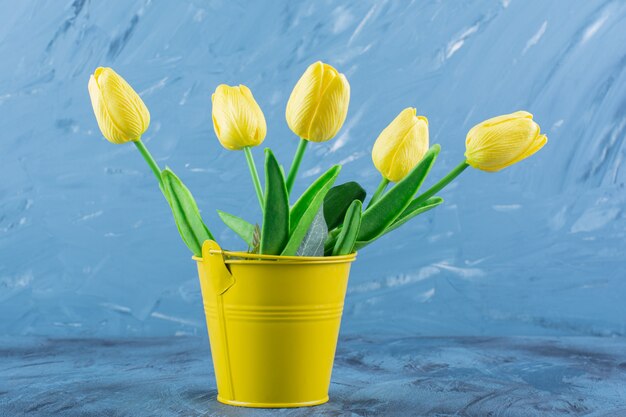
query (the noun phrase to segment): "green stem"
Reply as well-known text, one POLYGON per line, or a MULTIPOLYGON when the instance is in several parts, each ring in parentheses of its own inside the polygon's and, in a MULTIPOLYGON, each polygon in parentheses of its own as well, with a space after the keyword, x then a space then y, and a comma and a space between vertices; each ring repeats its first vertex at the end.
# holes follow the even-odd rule
POLYGON ((300 139, 300 142, 297 149, 291 166, 287 178, 286 183, 288 194, 290 193, 292 189, 304 154, 308 143, 308 141, 304 139, 300 139))
POLYGON ((386 188, 389 183, 388 179, 383 177, 376 190, 369 202, 366 208, 367 208, 375 203, 383 195, 386 188))
POLYGON ((243 147, 249 169, 253 182, 257 196, 262 213, 264 209, 264 202, 263 193, 258 173, 251 151, 250 147, 243 147))
POLYGON ((150 167, 160 184, 162 184, 161 171, 157 163, 152 156, 148 150, 140 139, 133 142, 137 148, 140 152, 143 157, 150 167))
POLYGON ((414 199, 412 203, 416 205, 425 201, 429 198, 433 196, 441 190, 451 182, 465 170, 469 166, 465 159, 463 161, 456 166, 456 167, 440 180, 426 191, 414 199))

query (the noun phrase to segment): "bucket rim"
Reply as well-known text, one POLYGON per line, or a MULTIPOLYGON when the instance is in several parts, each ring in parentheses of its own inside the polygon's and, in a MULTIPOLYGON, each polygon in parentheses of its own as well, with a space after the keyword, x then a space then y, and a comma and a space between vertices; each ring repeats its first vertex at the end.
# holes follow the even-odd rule
MULTIPOLYGON (((257 254, 238 251, 210 250, 210 254, 221 254, 224 258, 224 262, 228 264, 287 264, 291 265, 296 264, 325 264, 334 263, 353 262, 356 258, 357 252, 348 255, 332 256, 293 256, 271 255, 257 254)), ((199 263, 205 259, 200 256, 194 256, 191 258, 199 263)))

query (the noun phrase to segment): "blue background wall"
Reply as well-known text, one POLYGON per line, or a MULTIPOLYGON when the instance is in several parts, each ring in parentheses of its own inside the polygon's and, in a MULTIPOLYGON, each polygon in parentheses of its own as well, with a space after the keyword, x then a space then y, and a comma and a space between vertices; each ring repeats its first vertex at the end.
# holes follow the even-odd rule
POLYGON ((335 140, 309 148, 296 193, 329 164, 345 163, 340 182, 356 178, 372 192, 379 180, 369 155, 377 134, 404 107, 413 106, 430 119, 431 141, 444 147, 430 181, 446 173, 463 158, 465 132, 483 118, 520 109, 530 110, 550 138, 547 146, 533 158, 495 175, 469 170, 442 194, 447 204, 415 220, 361 252, 352 273, 343 326, 343 332, 387 332, 430 335, 475 334, 625 335, 626 327, 624 140, 626 133, 626 3, 619 1, 481 1, 243 2, 221 1, 70 2, 32 1, 1 1, 0 7, 0 334, 93 335, 147 335, 204 334, 204 320, 195 267, 149 170, 133 146, 113 146, 100 136, 86 92, 89 74, 99 65, 115 67, 141 94, 152 113, 152 124, 144 139, 160 164, 173 167, 195 194, 206 220, 224 247, 236 248, 239 241, 217 220, 216 207, 258 221, 257 204, 242 154, 226 151, 217 143, 210 120, 210 95, 219 83, 245 83, 252 89, 268 120, 267 142, 286 165, 298 142, 284 122, 284 108, 293 84, 310 63, 322 59, 346 74, 352 86, 351 108, 344 128, 335 140))

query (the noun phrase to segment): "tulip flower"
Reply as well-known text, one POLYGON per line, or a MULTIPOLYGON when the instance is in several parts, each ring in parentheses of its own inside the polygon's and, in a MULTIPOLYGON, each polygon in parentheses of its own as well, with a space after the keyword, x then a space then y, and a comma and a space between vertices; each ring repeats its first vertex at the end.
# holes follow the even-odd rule
POLYGON ((244 85, 230 86, 222 84, 218 86, 212 97, 212 115, 214 130, 222 146, 230 150, 239 150, 260 145, 266 137, 266 122, 262 111, 253 96, 249 88, 244 85))
POLYGON ((298 169, 308 141, 317 142, 324 142, 334 137, 341 128, 346 118, 350 99, 350 86, 345 76, 329 65, 319 61, 310 65, 296 84, 289 98, 286 109, 286 119, 289 127, 301 140, 295 155, 287 180, 288 192, 292 188, 298 169))
POLYGON ((88 88, 93 109, 100 129, 105 138, 113 143, 118 144, 139 140, 150 124, 150 113, 142 100, 129 84, 111 68, 98 67, 89 79, 88 88))
POLYGON ((428 120, 423 116, 416 116, 416 108, 406 108, 379 134, 372 151, 372 159, 375 166, 382 175, 383 179, 370 204, 376 201, 385 188, 389 181, 399 182, 419 163, 429 147, 428 120))
POLYGON ((121 144, 133 141, 136 146, 152 170, 161 185, 161 171, 154 159, 140 139, 150 124, 150 114, 146 106, 134 89, 119 75, 112 68, 98 67, 90 77, 88 84, 88 88, 94 113, 101 132, 106 139, 115 144, 121 144))
POLYGON ((318 61, 307 68, 305 72, 299 80, 293 90, 288 101, 286 109, 286 117, 289 128, 297 135, 304 139, 315 142, 324 142, 334 137, 343 125, 347 114, 350 96, 350 86, 345 76, 329 65, 318 61))
POLYGON ((428 120, 423 116, 416 116, 416 108, 406 108, 379 134, 372 151, 372 159, 375 166, 383 177, 368 206, 376 202, 383 194, 389 182, 399 182, 419 163, 428 149, 429 143, 428 120))
POLYGON ((532 120, 533 115, 525 111, 520 111, 506 115, 498 116, 479 123, 468 132, 466 139, 466 158, 454 168, 445 176, 425 192, 416 198, 413 204, 418 205, 433 196, 447 185, 465 170, 469 166, 488 172, 495 172, 514 164, 532 155, 542 148, 547 142, 547 137, 540 133, 540 126, 532 120))
POLYGON ((263 195, 257 170, 250 148, 261 144, 266 137, 266 122, 262 110, 254 98, 249 88, 244 85, 230 86, 222 84, 218 86, 212 97, 212 117, 214 130, 222 146, 230 150, 244 150, 247 161, 257 196, 262 209, 264 208, 263 195))
POLYGON ((484 171, 495 172, 514 164, 534 154, 547 143, 547 137, 540 133, 540 127, 532 118, 532 114, 524 111, 519 111, 514 113, 495 117, 479 123, 468 132, 466 140, 466 155, 467 162, 470 166, 484 171))

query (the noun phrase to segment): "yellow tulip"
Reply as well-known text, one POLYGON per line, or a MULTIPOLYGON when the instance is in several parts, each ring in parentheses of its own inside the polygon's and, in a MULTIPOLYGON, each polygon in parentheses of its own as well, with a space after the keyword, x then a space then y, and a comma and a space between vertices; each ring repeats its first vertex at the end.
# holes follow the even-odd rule
POLYGON ((514 164, 532 155, 542 148, 547 142, 546 135, 541 134, 539 125, 532 120, 532 114, 524 111, 519 111, 514 113, 491 118, 475 126, 468 132, 466 140, 466 155, 467 162, 470 166, 484 171, 495 172, 514 164))
POLYGON ((372 151, 372 158, 375 166, 385 179, 393 182, 397 182, 403 179, 421 160, 429 147, 429 140, 428 119, 423 116, 416 116, 416 108, 406 108, 379 134, 372 151))
POLYGON ((266 122, 262 111, 248 87, 243 85, 235 86, 222 85, 218 86, 212 97, 212 115, 214 130, 220 142, 226 149, 235 150, 256 146, 262 143, 266 135, 266 122))
POLYGON ((289 128, 298 136, 309 141, 318 142, 324 142, 334 137, 342 126, 346 118, 350 97, 350 86, 345 76, 329 65, 318 61, 308 67, 293 89, 286 107, 286 118, 289 128))
POLYGON ((89 79, 88 88, 94 113, 101 131, 105 138, 113 143, 118 144, 139 140, 150 124, 150 113, 142 100, 129 84, 111 68, 98 67, 89 79))

